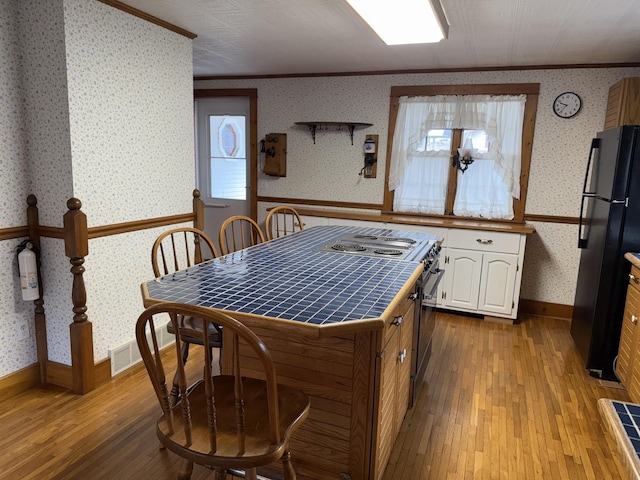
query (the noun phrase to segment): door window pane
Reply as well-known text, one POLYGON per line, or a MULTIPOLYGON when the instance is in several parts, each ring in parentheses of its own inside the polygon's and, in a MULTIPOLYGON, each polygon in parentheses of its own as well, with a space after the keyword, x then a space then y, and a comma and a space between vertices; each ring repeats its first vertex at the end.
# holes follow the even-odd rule
POLYGON ((210 197, 214 198, 238 200, 246 200, 247 161, 245 143, 246 145, 246 122, 244 116, 220 116, 210 115, 209 119, 210 155, 210 197))

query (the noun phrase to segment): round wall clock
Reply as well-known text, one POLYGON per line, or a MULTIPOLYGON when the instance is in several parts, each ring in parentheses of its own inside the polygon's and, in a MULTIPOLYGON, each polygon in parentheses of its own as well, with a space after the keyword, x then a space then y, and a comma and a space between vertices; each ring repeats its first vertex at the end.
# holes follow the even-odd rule
POLYGON ((575 92, 564 92, 555 99, 553 105, 553 110, 556 115, 562 118, 570 118, 575 116, 580 111, 582 104, 581 98, 575 92))

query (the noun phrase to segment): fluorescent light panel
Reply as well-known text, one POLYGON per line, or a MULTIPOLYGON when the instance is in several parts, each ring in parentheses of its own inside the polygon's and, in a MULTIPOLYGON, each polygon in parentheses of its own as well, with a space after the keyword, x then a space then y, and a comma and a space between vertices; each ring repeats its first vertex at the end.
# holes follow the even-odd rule
POLYGON ((426 43, 436 43, 448 37, 448 24, 443 10, 439 0, 346 0, 353 8, 387 45, 426 43))

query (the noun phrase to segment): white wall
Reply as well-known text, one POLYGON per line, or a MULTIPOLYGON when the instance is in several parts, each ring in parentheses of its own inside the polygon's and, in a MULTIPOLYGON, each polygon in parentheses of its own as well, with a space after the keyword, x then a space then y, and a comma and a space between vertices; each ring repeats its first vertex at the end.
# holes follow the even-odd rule
MULTIPOLYGON (((90 227, 186 213, 192 211, 192 191, 195 185, 193 130, 192 40, 93 0, 15 0, 0 2, 0 93, 3 103, 0 113, 0 134, 3 139, 0 172, 4 187, 0 191, 0 229, 26 225, 26 196, 32 193, 38 198, 41 225, 61 228, 68 198, 80 198, 90 227)), ((87 314, 93 326, 95 360, 106 358, 108 350, 134 338, 134 323, 143 309, 139 284, 153 277, 150 261, 150 247, 162 228, 89 240, 84 277, 87 290, 87 314)), ((33 337, 19 341, 19 325, 33 320, 33 304, 21 301, 13 251, 21 239, 0 241, 0 336, 0 377, 37 362, 33 337)), ((69 326, 73 317, 71 297, 72 275, 62 239, 42 238, 42 252, 49 359, 70 366, 69 326)))
MULTIPOLYGON (((514 83, 540 83, 540 93, 526 210, 526 214, 535 214, 577 217, 584 170, 592 136, 602 128, 609 87, 622 77, 640 75, 640 68, 617 68, 613 69, 560 69, 493 72, 375 75, 367 76, 195 81, 195 88, 258 88, 258 134, 260 139, 269 133, 287 133, 287 178, 272 178, 261 175, 258 195, 334 201, 382 203, 385 171, 390 87, 403 85, 514 83), (318 132, 314 146, 307 128, 296 125, 300 121, 343 121, 372 123, 373 127, 355 131, 353 147, 346 132, 318 132), (363 165, 362 145, 366 134, 380 134, 378 173, 377 179, 364 179, 357 175, 363 165), (568 120, 560 119, 553 114, 551 106, 555 97, 565 91, 575 91, 583 98, 583 110, 575 117, 568 120)), ((529 238, 523 275, 522 298, 570 305, 573 301, 579 254, 576 246, 577 226, 558 224, 533 224, 539 231, 529 238)))

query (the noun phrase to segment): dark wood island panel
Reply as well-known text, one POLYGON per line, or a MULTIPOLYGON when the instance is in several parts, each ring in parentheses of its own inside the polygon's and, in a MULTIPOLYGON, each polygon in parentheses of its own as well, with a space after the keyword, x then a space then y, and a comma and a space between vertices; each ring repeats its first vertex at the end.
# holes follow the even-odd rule
MULTIPOLYGON (((252 324, 257 321, 241 317, 267 345, 276 363, 278 382, 301 389, 310 395, 312 408, 307 419, 295 434, 291 442, 292 459, 300 480, 342 479, 369 479, 369 462, 373 424, 372 419, 375 383, 374 379, 378 334, 375 330, 336 337, 314 338, 288 333, 284 335, 276 329, 260 327, 252 324)), ((251 362, 256 360, 243 358, 249 368, 245 374, 252 376, 258 375, 258 369, 251 370, 251 362)), ((270 473, 276 473, 278 468, 274 468, 270 473)), ((223 366, 226 361, 226 355, 223 359, 223 366)))

